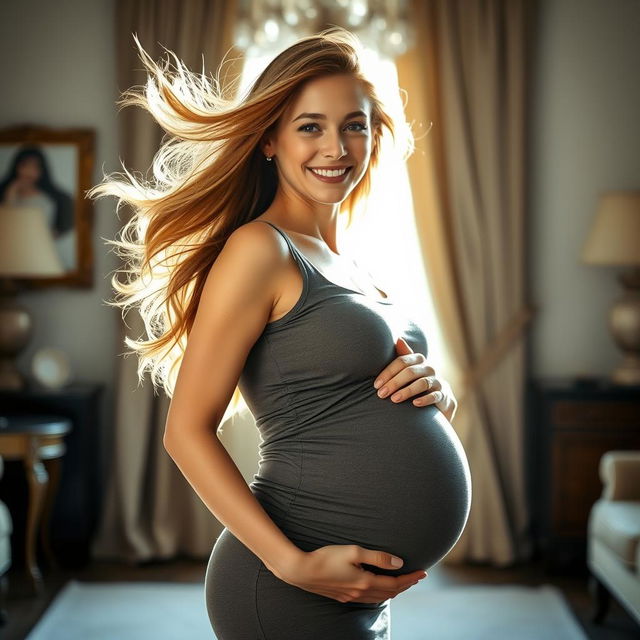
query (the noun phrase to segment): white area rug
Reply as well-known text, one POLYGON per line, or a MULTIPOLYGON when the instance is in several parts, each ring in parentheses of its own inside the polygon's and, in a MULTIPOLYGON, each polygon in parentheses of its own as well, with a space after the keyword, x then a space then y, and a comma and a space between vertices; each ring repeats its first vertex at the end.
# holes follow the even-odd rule
MULTIPOLYGON (((539 587, 482 585, 446 587, 439 589, 418 585, 392 599, 391 616, 392 640, 586 640, 586 636, 572 614, 560 590, 550 584, 539 587)), ((215 640, 206 612, 203 584, 193 584, 145 582, 141 583, 88 583, 71 580, 59 593, 26 640, 215 640)))
POLYGON ((446 587, 436 589, 419 584, 392 599, 391 612, 392 640, 588 640, 565 600, 561 590, 551 585, 536 587, 513 585, 481 585, 446 587))

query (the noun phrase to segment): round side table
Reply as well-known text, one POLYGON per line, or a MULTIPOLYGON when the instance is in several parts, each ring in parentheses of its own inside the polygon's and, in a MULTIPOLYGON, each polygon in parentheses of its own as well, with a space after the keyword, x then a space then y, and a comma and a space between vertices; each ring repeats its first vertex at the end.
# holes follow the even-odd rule
POLYGON ((66 451, 64 437, 72 428, 71 420, 61 416, 51 415, 0 415, 0 455, 7 460, 23 460, 29 489, 27 517, 25 536, 25 564, 36 593, 41 592, 43 585, 42 574, 37 564, 36 551, 36 534, 39 528, 43 549, 51 565, 55 566, 55 559, 49 543, 48 526, 59 477, 59 460, 66 451), (42 460, 56 460, 52 472, 52 486, 49 492, 49 475, 42 460), (46 498, 46 509, 45 526, 40 527, 46 498))

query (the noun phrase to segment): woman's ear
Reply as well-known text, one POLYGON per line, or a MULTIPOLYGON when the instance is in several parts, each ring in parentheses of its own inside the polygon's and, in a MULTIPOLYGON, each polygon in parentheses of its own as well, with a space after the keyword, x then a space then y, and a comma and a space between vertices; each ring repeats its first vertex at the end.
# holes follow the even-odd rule
POLYGON ((272 146, 269 140, 262 140, 260 144, 260 149, 261 147, 262 154, 269 157, 273 155, 271 146, 272 146))

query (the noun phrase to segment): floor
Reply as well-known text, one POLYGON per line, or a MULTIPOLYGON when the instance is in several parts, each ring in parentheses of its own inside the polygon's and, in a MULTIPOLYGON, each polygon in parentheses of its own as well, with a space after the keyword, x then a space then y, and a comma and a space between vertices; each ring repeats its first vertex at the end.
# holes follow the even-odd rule
MULTIPOLYGON (((46 586, 39 596, 32 596, 23 569, 9 571, 9 589, 6 600, 7 623, 0 631, 0 639, 5 640, 23 640, 67 580, 73 578, 83 581, 174 581, 194 582, 203 581, 206 562, 187 559, 168 561, 152 562, 134 566, 101 562, 96 562, 80 570, 43 570, 46 586)), ((577 620, 590 640, 637 640, 640 636, 640 628, 619 604, 613 600, 603 625, 599 626, 590 622, 592 607, 586 576, 547 576, 539 566, 533 564, 521 565, 506 569, 498 569, 482 565, 449 566, 442 563, 430 569, 426 581, 431 588, 463 584, 512 584, 535 585, 546 583, 553 584, 562 590, 577 620)))

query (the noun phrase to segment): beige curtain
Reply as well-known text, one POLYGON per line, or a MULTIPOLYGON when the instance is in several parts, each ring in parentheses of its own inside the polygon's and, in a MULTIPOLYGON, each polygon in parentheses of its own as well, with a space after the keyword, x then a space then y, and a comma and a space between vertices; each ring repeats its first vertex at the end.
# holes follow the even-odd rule
MULTIPOLYGON (((182 554, 195 557, 206 557, 222 527, 202 502, 163 448, 162 439, 169 402, 165 394, 156 395, 148 378, 138 387, 135 355, 118 359, 115 417, 112 452, 102 520, 93 548, 94 557, 115 558, 133 562, 182 554)), ((144 49, 156 60, 168 55, 162 47, 172 50, 192 70, 201 72, 204 58, 205 72, 215 74, 222 58, 236 61, 224 64, 222 76, 231 79, 241 70, 241 52, 233 48, 233 23, 237 11, 236 0, 217 2, 206 0, 116 0, 115 26, 118 88, 120 92, 134 85, 144 84, 146 78, 132 34, 136 32, 144 49)), ((127 169, 146 173, 164 133, 147 112, 137 107, 128 107, 119 112, 120 155, 127 169)), ((127 326, 120 324, 119 353, 124 351, 123 337, 146 335, 138 313, 129 313, 126 317, 127 326)))
POLYGON ((417 46, 396 60, 400 86, 408 91, 407 118, 417 135, 416 151, 408 162, 419 235, 434 302, 452 364, 448 377, 460 402, 453 424, 468 455, 472 476, 472 506, 465 532, 443 562, 482 561, 504 566, 526 558, 530 554, 529 511, 525 483, 525 343, 534 308, 528 302, 526 275, 526 155, 527 99, 534 0, 415 0, 411 6, 417 33, 417 46))

